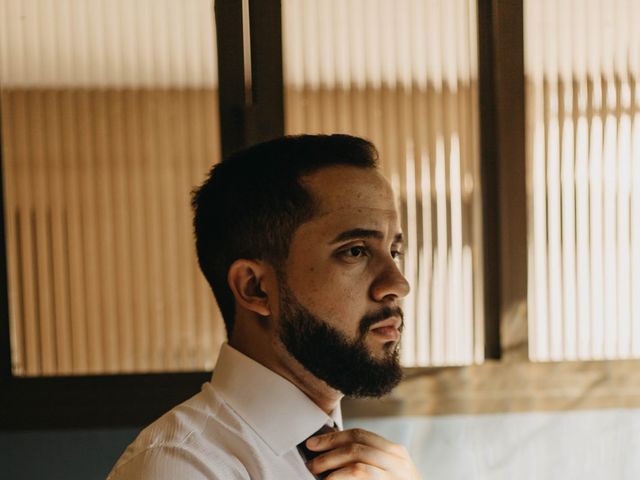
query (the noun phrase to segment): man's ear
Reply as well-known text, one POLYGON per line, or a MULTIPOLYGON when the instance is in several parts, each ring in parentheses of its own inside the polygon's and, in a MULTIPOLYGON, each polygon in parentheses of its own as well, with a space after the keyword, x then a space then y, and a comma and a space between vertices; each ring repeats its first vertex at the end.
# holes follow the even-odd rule
POLYGON ((228 284, 233 293, 237 303, 243 308, 253 312, 261 316, 269 316, 271 313, 267 291, 265 284, 267 270, 264 262, 245 259, 238 259, 232 263, 229 269, 227 278, 228 284))

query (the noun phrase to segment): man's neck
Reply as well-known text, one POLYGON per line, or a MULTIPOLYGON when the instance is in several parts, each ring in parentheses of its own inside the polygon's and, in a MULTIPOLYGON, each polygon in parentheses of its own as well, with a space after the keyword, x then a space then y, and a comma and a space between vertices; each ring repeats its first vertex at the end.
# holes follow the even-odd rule
POLYGON ((332 388, 309 372, 287 352, 284 346, 275 345, 276 341, 256 341, 255 337, 234 335, 229 341, 229 345, 255 361, 270 369, 293 384, 325 412, 329 415, 335 410, 343 396, 342 393, 332 388), (242 341, 241 338, 252 338, 252 341, 242 341))

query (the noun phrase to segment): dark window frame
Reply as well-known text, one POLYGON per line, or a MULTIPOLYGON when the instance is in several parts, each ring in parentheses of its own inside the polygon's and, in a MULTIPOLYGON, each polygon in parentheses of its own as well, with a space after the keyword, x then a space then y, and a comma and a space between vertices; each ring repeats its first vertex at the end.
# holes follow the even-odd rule
POLYGON ((500 359, 502 354, 500 327, 503 318, 507 318, 514 305, 527 302, 527 204, 526 191, 524 35, 523 0, 478 0, 478 38, 481 165, 483 212, 485 308, 485 359, 500 359))
MULTIPOLYGON (((522 1, 478 0, 478 15, 480 130, 483 199, 485 286, 485 358, 500 359, 500 319, 513 298, 526 296, 526 208, 524 181, 524 80, 522 42, 522 1), (514 182, 514 175, 520 175, 522 182, 514 182), (519 199, 514 209, 513 198, 519 199)), ((210 372, 39 377, 35 378, 16 377, 12 373, 2 180, 2 153, 0 149, 0 340, 0 430, 58 429, 143 426, 195 393, 211 376, 210 372)), ((235 0, 216 0, 218 49, 221 138, 223 156, 248 144, 284 134, 281 10, 280 0, 249 0, 251 51, 251 89, 246 89, 243 57, 242 2, 235 0)))

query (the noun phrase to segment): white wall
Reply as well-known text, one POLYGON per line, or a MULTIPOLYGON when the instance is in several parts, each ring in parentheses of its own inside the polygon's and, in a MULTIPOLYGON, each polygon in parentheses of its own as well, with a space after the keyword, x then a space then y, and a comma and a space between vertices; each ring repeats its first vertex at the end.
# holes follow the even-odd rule
POLYGON ((424 480, 561 480, 637 480, 640 475, 640 410, 616 410, 479 415, 475 416, 457 415, 433 417, 407 417, 395 419, 356 419, 346 422, 345 428, 360 427, 371 430, 408 447, 422 475, 424 480))

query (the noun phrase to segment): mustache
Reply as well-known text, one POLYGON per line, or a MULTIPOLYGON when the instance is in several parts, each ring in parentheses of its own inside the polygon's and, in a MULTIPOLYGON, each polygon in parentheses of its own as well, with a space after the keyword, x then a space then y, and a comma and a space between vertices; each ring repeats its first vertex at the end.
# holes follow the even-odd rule
POLYGON ((361 336, 364 336, 369 330, 372 325, 385 320, 390 317, 395 316, 399 317, 402 322, 399 328, 400 332, 402 332, 404 324, 404 315, 402 309, 397 306, 394 307, 386 306, 380 310, 364 316, 361 320, 359 326, 359 332, 361 336))

